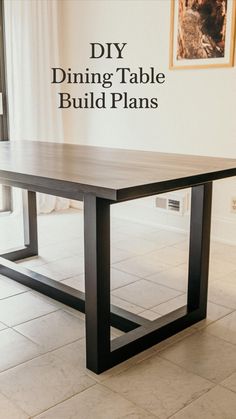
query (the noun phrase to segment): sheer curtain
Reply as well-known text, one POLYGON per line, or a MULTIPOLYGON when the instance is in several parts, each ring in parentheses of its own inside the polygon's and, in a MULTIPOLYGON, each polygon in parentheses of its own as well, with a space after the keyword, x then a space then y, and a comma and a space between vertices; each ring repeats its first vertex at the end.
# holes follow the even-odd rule
MULTIPOLYGON (((63 141, 63 123, 61 110, 57 109, 55 88, 51 84, 51 67, 59 65, 58 9, 58 0, 7 0, 4 2, 5 14, 6 49, 9 107, 10 133, 10 140, 15 141, 26 140, 63 141)), ((38 193, 38 206, 39 212, 50 212, 55 209, 68 208, 70 204, 68 200, 38 193)))

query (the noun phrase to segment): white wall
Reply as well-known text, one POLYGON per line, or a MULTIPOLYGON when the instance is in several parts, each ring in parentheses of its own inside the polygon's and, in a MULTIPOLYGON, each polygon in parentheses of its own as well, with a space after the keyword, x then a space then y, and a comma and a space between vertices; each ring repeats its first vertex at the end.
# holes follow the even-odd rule
MULTIPOLYGON (((168 71, 170 15, 170 0, 147 0, 135 1, 111 0, 63 0, 59 3, 61 15, 61 58, 64 68, 70 67, 77 72, 85 70, 86 66, 92 71, 111 71, 119 65, 128 66, 135 70, 140 66, 148 68, 152 66, 166 74, 166 84, 158 86, 138 86, 130 88, 134 96, 158 96, 160 105, 158 109, 134 110, 113 109, 99 110, 64 110, 64 120, 66 141, 105 146, 155 150, 171 152, 230 157, 236 157, 236 68, 168 71), (123 60, 90 60, 89 42, 127 42, 123 60)), ((231 196, 236 196, 236 186, 235 179, 215 183, 213 206, 213 234, 221 240, 236 243, 236 215, 230 212, 231 196)), ((186 228, 188 222, 180 217, 164 217, 158 213, 158 220, 180 228, 186 228)), ((71 90, 75 97, 88 90, 88 86, 84 89, 74 85, 71 90)), ((150 213, 155 220, 155 213, 149 202, 150 213)), ((114 90, 120 91, 121 86, 114 86, 114 90)), ((133 211, 134 203, 130 203, 130 211, 133 211)), ((100 87, 91 89, 100 92, 100 87)), ((135 214, 140 214, 138 208, 135 214)), ((125 212, 129 214, 127 207, 125 212)))

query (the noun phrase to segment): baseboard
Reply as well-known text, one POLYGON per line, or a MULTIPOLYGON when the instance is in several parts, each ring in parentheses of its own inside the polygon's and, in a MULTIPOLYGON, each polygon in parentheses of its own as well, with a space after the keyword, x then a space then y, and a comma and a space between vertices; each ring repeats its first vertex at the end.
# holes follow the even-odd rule
MULTIPOLYGON (((154 208, 140 206, 136 205, 135 208, 127 205, 114 210, 113 214, 117 218, 123 219, 132 222, 141 223, 150 226, 180 233, 185 234, 189 231, 189 226, 190 218, 189 214, 182 216, 164 214, 160 211, 154 208)), ((231 218, 215 216, 213 215, 212 219, 211 238, 212 240, 231 245, 236 245, 236 218, 235 221, 231 218)))
POLYGON ((213 216, 212 221, 212 240, 220 242, 224 244, 232 245, 236 245, 236 218, 234 222, 234 220, 230 218, 226 217, 213 216))

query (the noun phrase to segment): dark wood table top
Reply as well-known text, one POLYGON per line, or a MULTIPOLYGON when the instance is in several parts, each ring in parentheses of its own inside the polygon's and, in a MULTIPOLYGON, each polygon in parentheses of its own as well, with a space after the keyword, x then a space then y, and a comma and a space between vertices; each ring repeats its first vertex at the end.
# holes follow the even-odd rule
POLYGON ((75 198, 77 193, 83 194, 89 192, 93 193, 100 197, 115 200, 120 200, 144 196, 150 194, 163 192, 169 190, 192 186, 201 183, 236 175, 236 159, 220 158, 131 150, 78 145, 30 141, 0 142, 0 182, 27 188, 31 185, 31 190, 44 191, 48 193, 55 191, 55 195, 67 196, 75 198))

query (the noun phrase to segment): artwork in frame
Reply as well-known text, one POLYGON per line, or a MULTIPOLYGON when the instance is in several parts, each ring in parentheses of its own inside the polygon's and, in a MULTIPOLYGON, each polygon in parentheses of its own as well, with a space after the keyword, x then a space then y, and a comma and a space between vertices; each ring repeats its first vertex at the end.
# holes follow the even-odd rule
POLYGON ((234 56, 235 29, 236 11, 236 0, 172 0, 171 9, 170 60, 170 69, 221 67, 228 67, 233 66, 234 56))

